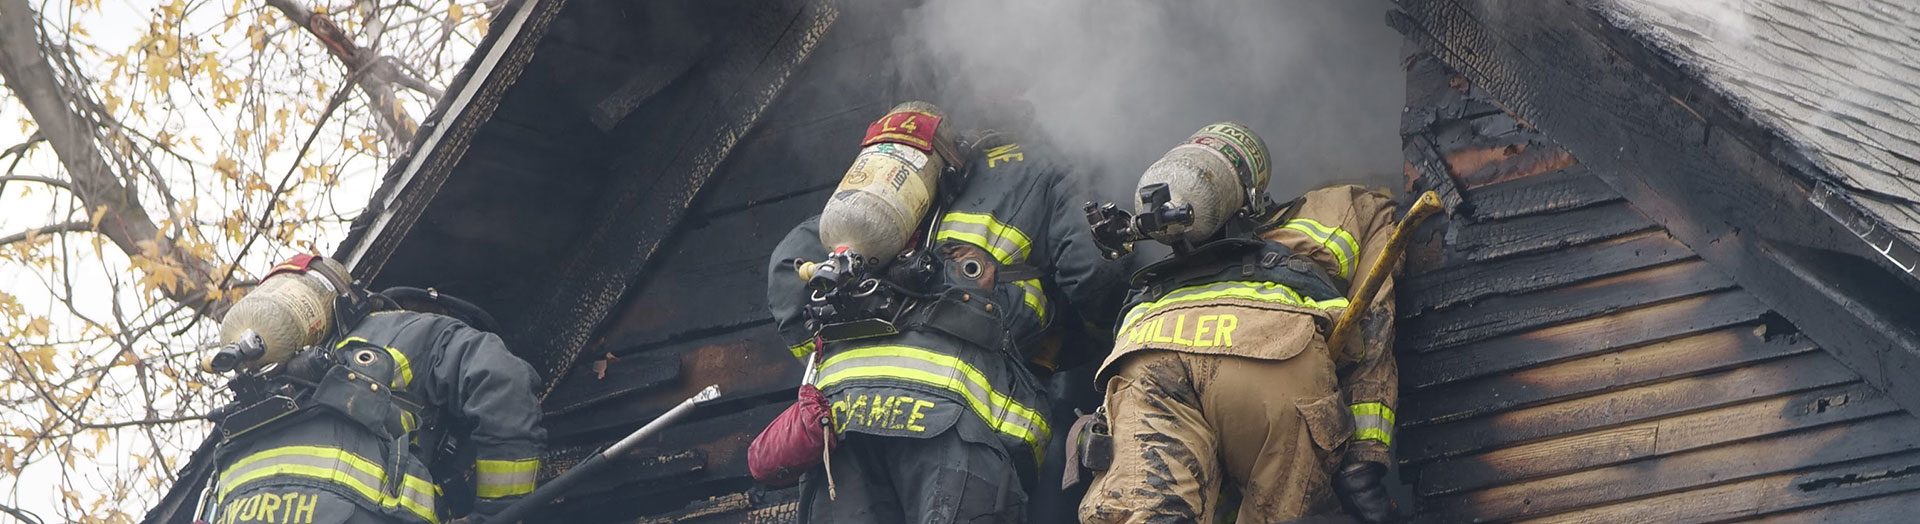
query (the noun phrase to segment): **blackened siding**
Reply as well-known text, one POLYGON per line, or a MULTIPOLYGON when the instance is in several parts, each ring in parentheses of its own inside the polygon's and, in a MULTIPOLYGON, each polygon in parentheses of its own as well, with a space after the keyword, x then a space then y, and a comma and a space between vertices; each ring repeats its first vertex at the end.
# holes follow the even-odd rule
POLYGON ((1763 517, 1774 521, 1903 522, 1920 481, 1919 421, 1682 243, 1573 159, 1525 152, 1564 149, 1500 110, 1466 80, 1431 57, 1417 52, 1409 58, 1408 144, 1431 143, 1462 199, 1456 215, 1429 223, 1412 251, 1402 283, 1399 354, 1403 380, 1399 456, 1422 518, 1434 522, 1724 522, 1763 517))

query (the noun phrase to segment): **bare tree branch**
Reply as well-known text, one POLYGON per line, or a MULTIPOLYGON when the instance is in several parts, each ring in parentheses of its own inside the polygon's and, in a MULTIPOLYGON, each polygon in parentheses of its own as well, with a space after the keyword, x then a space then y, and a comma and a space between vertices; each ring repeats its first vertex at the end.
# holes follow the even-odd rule
POLYGON ((0 177, 0 188, 4 188, 7 183, 16 181, 25 182, 35 182, 64 189, 71 191, 73 188, 67 181, 55 178, 47 177, 23 175, 5 175, 0 177))
POLYGON ((25 240, 30 237, 34 236, 63 233, 87 231, 92 229, 91 223, 83 221, 74 221, 35 228, 0 238, 0 247, 25 240))
POLYGON ((230 303, 230 299, 214 300, 209 286, 214 263, 190 256, 175 248, 171 239, 161 235, 158 227, 141 203, 136 190, 121 183, 122 175, 109 166, 100 145, 94 140, 94 126, 77 108, 89 106, 84 90, 62 88, 39 40, 35 13, 29 0, 0 0, 0 77, 24 105, 72 179, 72 192, 90 209, 102 213, 97 230, 131 257, 143 257, 180 269, 187 276, 161 286, 162 293, 174 300, 187 303, 202 315, 219 316, 230 303))
POLYGON ((361 47, 327 16, 315 13, 298 0, 267 0, 266 3, 315 36, 348 71, 369 71, 358 79, 357 83, 367 99, 391 151, 403 151, 412 141, 418 125, 400 103, 393 90, 397 77, 403 76, 397 67, 373 50, 361 47))
POLYGON ((36 515, 21 509, 4 505, 0 505, 0 513, 5 513, 17 519, 24 524, 44 524, 44 521, 36 515))
POLYGON ((3 151, 0 151, 0 158, 21 155, 28 149, 41 142, 45 141, 44 135, 37 131, 25 141, 10 147, 3 151))

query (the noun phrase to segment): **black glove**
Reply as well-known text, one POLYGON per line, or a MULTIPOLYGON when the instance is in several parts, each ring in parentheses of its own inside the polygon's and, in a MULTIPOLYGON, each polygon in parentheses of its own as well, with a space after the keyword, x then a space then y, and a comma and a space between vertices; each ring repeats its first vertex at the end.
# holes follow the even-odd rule
POLYGON ((1356 520, 1368 524, 1383 524, 1399 522, 1398 512, 1383 482, 1388 468, 1383 464, 1371 462, 1354 462, 1344 466, 1334 475, 1333 486, 1347 512, 1356 520))

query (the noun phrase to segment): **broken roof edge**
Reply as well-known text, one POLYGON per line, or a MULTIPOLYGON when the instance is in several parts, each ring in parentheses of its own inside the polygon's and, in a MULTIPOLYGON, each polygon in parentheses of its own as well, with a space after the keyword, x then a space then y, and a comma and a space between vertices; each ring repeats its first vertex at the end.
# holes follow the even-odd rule
POLYGON ((436 154, 445 146, 463 152, 474 133, 454 133, 457 127, 469 132, 487 123, 506 87, 485 89, 501 82, 510 85, 533 54, 553 15, 565 4, 565 0, 509 0, 501 15, 490 22, 488 31, 419 128, 429 132, 419 133, 407 150, 388 169, 362 213, 352 221, 346 234, 332 256, 346 265, 362 282, 371 282, 440 186, 458 159, 436 154), (431 183, 414 183, 429 177, 431 183))
MULTIPOLYGON (((1753 104, 1708 70, 1708 65, 1679 51, 1685 44, 1674 39, 1615 0, 1576 0, 1575 5, 1594 13, 1598 19, 1642 42, 1650 55, 1682 74, 1680 85, 1674 85, 1673 78, 1652 78, 1672 93, 1701 93, 1711 93, 1713 105, 1726 110, 1728 119, 1745 127, 1745 133, 1734 133, 1735 138, 1760 151, 1805 185, 1808 201, 1857 238, 1865 248, 1880 256, 1868 257, 1875 265, 1903 278, 1906 284, 1920 291, 1920 246, 1901 237, 1897 227, 1872 212, 1856 200, 1840 170, 1828 160, 1812 153, 1820 149, 1796 135, 1782 124, 1766 116, 1753 104)), ((1684 107, 1689 105, 1677 98, 1684 107)))

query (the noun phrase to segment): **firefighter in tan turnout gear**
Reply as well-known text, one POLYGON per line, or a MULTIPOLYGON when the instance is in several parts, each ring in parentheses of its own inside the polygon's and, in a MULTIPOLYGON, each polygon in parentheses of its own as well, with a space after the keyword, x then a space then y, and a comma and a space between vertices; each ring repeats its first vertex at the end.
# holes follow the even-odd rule
POLYGON ((1392 353, 1393 288, 1387 281, 1364 316, 1357 337, 1343 347, 1328 347, 1325 337, 1379 257, 1393 226, 1390 197, 1352 185, 1320 189, 1280 206, 1264 197, 1270 162, 1263 142, 1243 125, 1222 123, 1206 126, 1149 168, 1141 179, 1140 216, 1163 220, 1136 221, 1138 233, 1174 246, 1176 254, 1136 272, 1112 350, 1095 379, 1106 395, 1101 411, 1088 418, 1083 442, 1111 448, 1082 454, 1110 458, 1110 464, 1086 464, 1097 471, 1079 510, 1084 523, 1207 522, 1232 509, 1223 503, 1223 493, 1238 494, 1237 523, 1268 523, 1334 511, 1343 505, 1362 522, 1391 521, 1393 509, 1381 482, 1387 468, 1397 393, 1397 371, 1392 353))
POLYGON ((1026 501, 1051 432, 1035 361, 1045 361, 1039 341, 1050 325, 1082 326, 1075 311, 1112 312, 1123 292, 1121 267, 1101 257, 1077 206, 1085 197, 1068 168, 1035 145, 992 134, 957 143, 939 109, 922 101, 900 104, 870 127, 859 154, 820 216, 803 221, 774 249, 769 269, 769 304, 781 334, 797 357, 819 361, 817 386, 830 404, 832 428, 839 440, 825 464, 801 477, 800 518, 811 523, 1008 523, 1024 521, 1026 501))
POLYGON ((499 337, 468 324, 491 324, 491 317, 467 303, 430 291, 402 288, 371 294, 359 290, 340 263, 304 254, 275 268, 258 288, 236 303, 222 320, 221 339, 227 344, 203 365, 211 372, 233 372, 234 403, 212 414, 220 440, 212 457, 199 521, 214 524, 438 523, 453 518, 477 523, 534 490, 545 438, 534 388, 538 378, 531 366, 509 352, 499 337), (457 495, 472 508, 455 513, 445 499, 457 495), (402 305, 447 311, 448 315, 401 310, 402 305))

